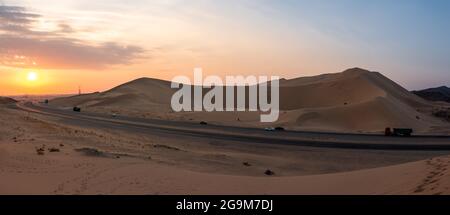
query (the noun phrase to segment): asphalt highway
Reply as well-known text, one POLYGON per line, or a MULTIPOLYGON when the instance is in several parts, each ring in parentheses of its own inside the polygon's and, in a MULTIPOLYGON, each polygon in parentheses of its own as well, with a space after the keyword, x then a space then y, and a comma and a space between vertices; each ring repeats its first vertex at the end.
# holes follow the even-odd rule
POLYGON ((284 144, 313 147, 340 148, 374 150, 417 150, 450 151, 450 136, 430 136, 394 137, 387 137, 381 134, 357 134, 335 133, 296 131, 266 131, 260 128, 250 128, 216 125, 210 123, 207 125, 202 125, 197 122, 175 121, 170 121, 155 119, 146 119, 140 118, 83 112, 75 112, 71 109, 62 109, 49 106, 45 104, 26 102, 21 102, 16 104, 15 108, 25 111, 50 116, 59 119, 60 122, 74 124, 84 127, 93 127, 115 129, 126 132, 130 132, 145 133, 149 132, 154 134, 175 135, 181 136, 212 139, 227 141, 237 141, 266 144, 284 144))

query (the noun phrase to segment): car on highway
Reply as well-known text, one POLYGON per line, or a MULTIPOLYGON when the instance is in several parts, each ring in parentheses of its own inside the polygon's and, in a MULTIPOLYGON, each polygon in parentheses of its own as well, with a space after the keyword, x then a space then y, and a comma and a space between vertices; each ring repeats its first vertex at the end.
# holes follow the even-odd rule
POLYGON ((392 128, 388 127, 386 128, 385 129, 385 136, 389 136, 406 137, 410 137, 412 135, 413 131, 413 129, 409 128, 396 128, 390 129, 392 128))
POLYGON ((281 127, 267 127, 263 130, 268 131, 285 131, 285 128, 281 127))
POLYGON ((267 127, 263 130, 268 131, 276 131, 276 129, 272 127, 267 127))
POLYGON ((275 127, 275 130, 278 131, 285 131, 285 128, 283 127, 275 127))

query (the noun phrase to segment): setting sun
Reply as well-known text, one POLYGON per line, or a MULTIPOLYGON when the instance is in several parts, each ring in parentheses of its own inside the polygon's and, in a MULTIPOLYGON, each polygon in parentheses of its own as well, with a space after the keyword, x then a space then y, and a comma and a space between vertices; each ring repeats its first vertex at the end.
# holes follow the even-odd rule
POLYGON ((30 81, 36 81, 38 78, 38 74, 35 72, 29 72, 27 75, 27 80, 30 81))

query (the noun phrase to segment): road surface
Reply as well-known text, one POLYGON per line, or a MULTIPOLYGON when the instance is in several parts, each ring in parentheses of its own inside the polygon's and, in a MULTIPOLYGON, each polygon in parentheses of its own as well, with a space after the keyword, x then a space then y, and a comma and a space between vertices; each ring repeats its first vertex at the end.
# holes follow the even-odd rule
POLYGON ((79 126, 86 127, 116 129, 127 132, 158 133, 168 135, 172 134, 190 137, 205 138, 213 140, 232 141, 237 141, 268 144, 284 144, 313 147, 382 150, 436 150, 450 151, 450 136, 424 136, 402 137, 387 137, 382 135, 366 134, 352 134, 313 132, 291 131, 265 131, 259 128, 249 128, 215 125, 202 125, 192 122, 167 121, 163 120, 138 118, 122 116, 113 116, 104 114, 81 112, 75 112, 71 110, 52 107, 44 104, 39 104, 28 102, 20 102, 14 107, 22 110, 50 116, 58 118, 63 123, 75 124, 79 126))

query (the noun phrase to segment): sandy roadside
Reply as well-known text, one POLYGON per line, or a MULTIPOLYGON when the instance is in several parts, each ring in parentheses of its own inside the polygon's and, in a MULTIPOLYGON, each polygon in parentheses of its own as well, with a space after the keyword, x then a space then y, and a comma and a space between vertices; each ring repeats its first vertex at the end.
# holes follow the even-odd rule
MULTIPOLYGON (((209 167, 201 171, 164 159, 158 159, 158 156, 172 156, 177 159, 180 152, 169 147, 153 147, 154 153, 146 159, 127 147, 123 141, 138 141, 124 136, 120 138, 106 134, 80 130, 64 127, 42 121, 31 115, 13 110, 1 109, 0 119, 0 194, 7 194, 450 194, 450 175, 448 169, 450 157, 446 156, 398 165, 337 173, 300 176, 278 176, 227 174, 209 167), (96 151, 86 146, 100 146, 108 152, 96 151), (43 155, 37 154, 42 149, 43 155)), ((223 157, 215 163, 208 162, 209 166, 220 166, 219 162, 230 158, 223 157)), ((255 162, 259 159, 266 159, 266 157, 256 157, 255 162)), ((154 144, 158 145, 158 138, 154 144)))

